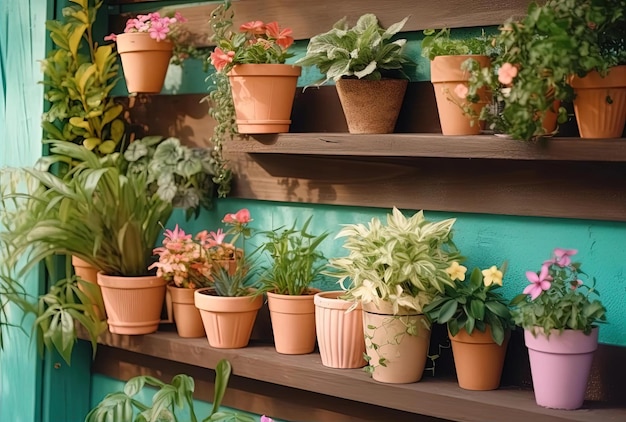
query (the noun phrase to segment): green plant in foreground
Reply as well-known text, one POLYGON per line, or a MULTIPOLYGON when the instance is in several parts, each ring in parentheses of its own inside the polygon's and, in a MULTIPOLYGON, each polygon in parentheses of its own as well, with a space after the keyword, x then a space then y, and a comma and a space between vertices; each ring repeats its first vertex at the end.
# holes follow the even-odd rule
POLYGON ((438 31, 431 29, 423 30, 425 36, 422 41, 421 46, 422 56, 432 61, 436 56, 463 55, 489 55, 490 52, 491 38, 483 32, 481 36, 466 38, 451 38, 450 28, 444 28, 438 31))

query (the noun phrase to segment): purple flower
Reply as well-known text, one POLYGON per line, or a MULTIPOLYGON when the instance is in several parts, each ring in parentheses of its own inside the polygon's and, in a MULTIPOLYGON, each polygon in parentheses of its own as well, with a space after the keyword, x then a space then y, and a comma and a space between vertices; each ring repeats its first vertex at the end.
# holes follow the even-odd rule
POLYGON ((527 271, 526 274, 527 279, 532 283, 524 289, 523 293, 531 296, 531 300, 535 300, 539 296, 541 295, 543 291, 548 290, 551 286, 551 282, 553 279, 553 277, 549 275, 549 265, 543 265, 539 274, 531 271, 527 271))

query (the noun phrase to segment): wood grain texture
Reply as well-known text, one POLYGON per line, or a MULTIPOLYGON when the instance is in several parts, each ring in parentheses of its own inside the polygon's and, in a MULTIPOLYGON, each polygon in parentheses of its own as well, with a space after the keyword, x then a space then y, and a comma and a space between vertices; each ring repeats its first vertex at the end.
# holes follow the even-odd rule
MULTIPOLYGON (((197 367, 214 369, 220 358, 231 360, 234 375, 263 382, 316 393, 428 416, 460 421, 535 421, 620 421, 626 419, 626 410, 623 406, 589 401, 585 402, 585 411, 572 412, 545 409, 535 405, 532 391, 511 387, 489 392, 473 392, 460 389, 453 379, 432 378, 425 376, 421 382, 410 384, 383 384, 374 381, 361 370, 339 370, 323 367, 318 353, 303 355, 283 355, 276 353, 273 346, 255 343, 244 349, 214 349, 208 346, 206 339, 182 339, 170 331, 143 336, 123 336, 108 334, 101 337, 100 342, 108 346, 197 367)), ((178 368, 175 364, 163 362, 158 368, 178 368)), ((310 401, 312 409, 317 406, 318 402, 310 401)), ((240 408, 243 403, 235 402, 233 406, 240 408)), ((106 359, 104 365, 111 365, 110 359, 106 359)), ((302 416, 296 420, 312 420, 302 416)), ((142 356, 139 362, 147 362, 142 356)), ((361 405, 352 405, 351 409, 361 405)))

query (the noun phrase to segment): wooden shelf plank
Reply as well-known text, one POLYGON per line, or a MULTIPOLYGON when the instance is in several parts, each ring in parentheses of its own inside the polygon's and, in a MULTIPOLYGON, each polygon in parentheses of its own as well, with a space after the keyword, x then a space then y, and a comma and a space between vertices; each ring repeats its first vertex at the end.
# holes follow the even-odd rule
POLYGON ((252 135, 228 144, 227 148, 232 151, 254 154, 280 154, 367 157, 417 157, 440 158, 517 160, 586 161, 615 162, 626 162, 626 139, 602 139, 596 140, 573 138, 552 138, 539 143, 527 143, 490 135, 466 136, 446 136, 430 133, 359 135, 336 133, 285 133, 276 135, 252 135))
POLYGON ((460 389, 455 381, 424 377, 421 382, 410 384, 383 384, 374 381, 360 369, 348 370, 337 370, 322 366, 318 353, 291 356, 278 354, 272 345, 254 344, 244 349, 212 349, 205 339, 182 339, 176 333, 160 332, 144 336, 122 336, 109 333, 101 337, 100 342, 105 345, 171 361, 207 368, 214 369, 219 359, 226 358, 232 362, 234 375, 326 395, 340 397, 362 403, 368 403, 418 414, 459 421, 494 421, 524 422, 531 419, 535 422, 582 421, 626 421, 626 409, 608 406, 595 402, 586 402, 584 409, 577 411, 561 411, 542 408, 535 404, 532 392, 515 388, 508 388, 487 392, 474 392, 460 389))

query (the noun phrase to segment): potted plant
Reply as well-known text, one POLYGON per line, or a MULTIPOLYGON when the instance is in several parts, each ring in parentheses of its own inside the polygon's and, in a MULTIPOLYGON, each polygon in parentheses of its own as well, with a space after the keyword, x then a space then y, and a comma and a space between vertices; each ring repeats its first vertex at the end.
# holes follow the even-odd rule
POLYGON ((408 82, 408 78, 402 68, 412 62, 404 54, 405 39, 392 39, 401 30, 409 17, 389 26, 386 30, 380 27, 377 17, 372 14, 363 14, 354 26, 350 28, 345 18, 341 19, 327 32, 312 37, 308 45, 306 55, 295 63, 305 66, 316 66, 325 77, 317 85, 324 83, 332 79, 336 84, 350 133, 392 133, 402 104, 408 82))
MULTIPOLYGON (((279 27, 277 22, 264 23, 260 21, 252 21, 241 25, 238 33, 232 30, 233 13, 230 0, 226 0, 212 12, 210 23, 214 34, 212 38, 216 46, 209 59, 218 73, 227 74, 232 96, 238 132, 243 134, 254 133, 273 133, 288 132, 292 107, 298 78, 301 73, 301 67, 285 64, 286 60, 293 55, 287 51, 294 41, 291 29, 279 27)), ((217 81, 221 84, 226 82, 226 78, 218 77, 217 81)), ((224 119, 231 118, 224 115, 224 119)))
POLYGON ((375 380, 390 383, 409 383, 418 381, 422 376, 429 348, 430 328, 422 309, 445 291, 445 286, 455 286, 447 271, 453 261, 459 261, 461 257, 452 239, 452 229, 455 219, 433 222, 426 220, 422 211, 408 218, 394 206, 392 213, 387 215, 387 225, 383 224, 378 218, 373 218, 367 226, 360 224, 345 225, 337 237, 345 237, 344 247, 350 252, 347 257, 329 259, 329 264, 342 286, 349 280, 346 295, 350 300, 361 303, 364 311, 363 325, 367 351, 368 369, 375 380))
POLYGON ((495 266, 482 270, 476 267, 466 281, 466 267, 454 261, 446 271, 454 281, 454 286, 445 285, 445 292, 423 309, 432 322, 446 324, 451 342, 459 387, 470 390, 493 390, 499 387, 512 322, 508 304, 497 289, 502 286, 502 280, 505 267, 499 269, 495 266))
POLYGON ((267 238, 258 250, 269 255, 269 263, 263 267, 260 278, 258 294, 267 293, 271 321, 276 351, 283 354, 307 354, 314 350, 316 340, 314 294, 320 291, 309 286, 318 280, 322 273, 324 256, 318 249, 320 245, 328 235, 327 231, 317 236, 309 232, 309 227, 312 217, 309 217, 301 227, 297 229, 297 221, 289 228, 282 227, 271 231, 261 232, 267 238))
POLYGON ((172 58, 177 62, 181 62, 185 55, 182 51, 183 47, 178 41, 180 29, 177 25, 187 21, 180 13, 176 12, 174 17, 161 16, 159 12, 154 12, 144 15, 139 15, 135 18, 128 19, 123 34, 111 34, 103 38, 107 41, 115 41, 120 55, 127 87, 129 93, 159 93, 162 89, 169 64, 172 58))
POLYGON ((455 39, 450 37, 450 29, 444 28, 437 32, 433 30, 425 30, 421 46, 422 50, 422 55, 431 60, 431 79, 434 89, 442 131, 443 135, 479 135, 481 128, 477 121, 481 111, 490 101, 490 93, 484 88, 478 91, 475 96, 475 101, 469 102, 466 98, 470 73, 461 66, 467 61, 472 62, 481 67, 488 67, 490 62, 488 54, 489 38, 484 33, 480 36, 463 39, 455 39))
POLYGON ((211 347, 220 348, 240 348, 248 345, 257 314, 263 303, 263 295, 257 295, 254 286, 257 280, 256 267, 249 257, 244 255, 245 245, 245 239, 250 237, 251 229, 247 226, 252 221, 248 209, 242 209, 235 213, 226 215, 222 221, 231 227, 225 234, 220 228, 217 233, 212 232, 206 245, 217 250, 229 249, 233 252, 226 254, 232 257, 225 261, 223 257, 215 256, 210 272, 210 276, 213 283, 211 287, 200 289, 195 293, 195 305, 200 311, 208 340, 211 347), (236 243, 240 237, 243 245, 240 249, 235 247, 236 243), (229 242, 224 241, 227 235, 232 236, 229 242))
POLYGON ((515 323, 524 328, 524 337, 529 354, 535 399, 538 405, 545 407, 572 410, 582 406, 594 352, 597 347, 599 329, 597 324, 606 320, 606 309, 599 300, 593 297, 599 295, 595 289, 595 278, 589 285, 583 282, 580 277, 585 274, 581 269, 581 263, 572 262, 572 257, 577 254, 577 250, 556 248, 553 253, 552 258, 544 262, 539 272, 527 271, 526 276, 530 283, 511 303, 513 307, 512 314, 515 323))

